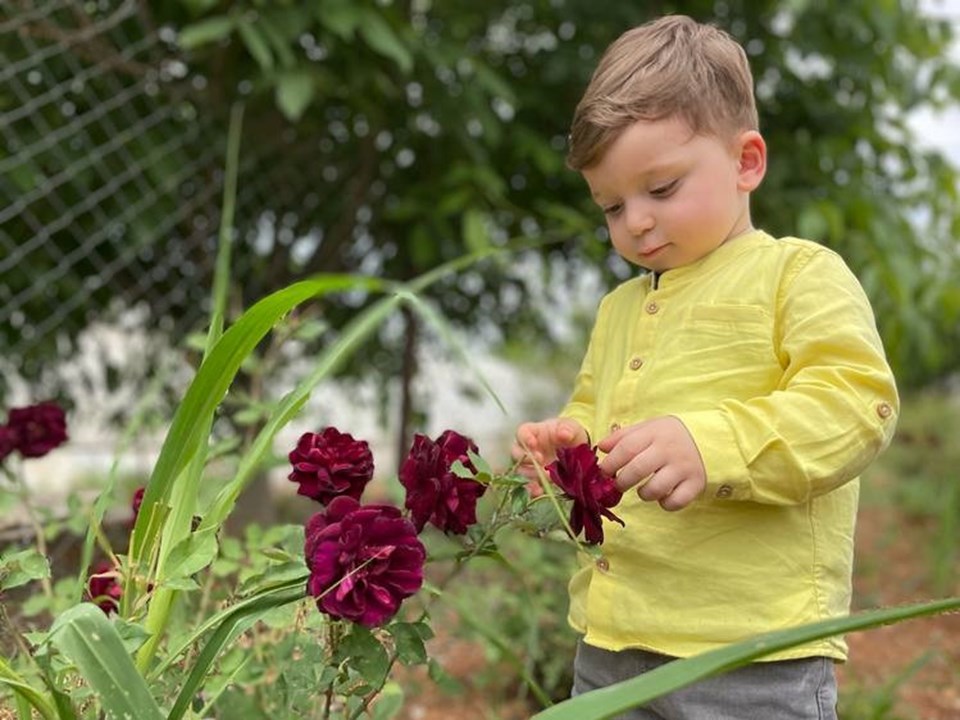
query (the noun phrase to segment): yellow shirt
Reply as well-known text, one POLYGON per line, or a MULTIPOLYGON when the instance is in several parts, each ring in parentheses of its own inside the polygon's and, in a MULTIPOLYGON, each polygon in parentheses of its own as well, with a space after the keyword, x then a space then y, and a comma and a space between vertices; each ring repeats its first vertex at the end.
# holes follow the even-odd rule
MULTIPOLYGON (((708 476, 704 495, 681 512, 668 512, 628 491, 614 511, 625 521, 625 528, 605 520, 602 559, 583 565, 570 582, 570 623, 594 646, 611 650, 641 648, 684 658, 765 632, 846 614, 850 603, 854 529, 859 487, 857 476, 890 441, 900 403, 869 303, 858 281, 836 253, 818 244, 794 238, 777 239, 755 230, 727 242, 698 262, 662 273, 655 287, 650 273, 623 283, 603 299, 571 400, 560 415, 578 420, 596 443, 613 429, 669 414, 682 420, 699 448, 708 476)), ((821 655, 844 660, 847 648, 842 638, 831 638, 772 655, 771 660, 821 655)))

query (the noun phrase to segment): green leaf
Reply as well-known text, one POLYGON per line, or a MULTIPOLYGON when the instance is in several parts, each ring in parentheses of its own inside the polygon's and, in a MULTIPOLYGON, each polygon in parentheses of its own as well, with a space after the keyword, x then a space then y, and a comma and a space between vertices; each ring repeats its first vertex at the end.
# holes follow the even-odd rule
POLYGON ((250 53, 262 69, 267 70, 271 70, 274 66, 274 58, 266 40, 258 27, 245 18, 239 21, 237 28, 240 36, 250 53))
POLYGON ((292 122, 298 121, 315 96, 315 87, 312 76, 308 72, 299 71, 283 74, 278 79, 276 89, 276 103, 286 118, 292 122))
POLYGON ((485 249, 489 244, 489 236, 487 232, 484 214, 476 209, 468 209, 463 217, 462 224, 462 233, 465 245, 468 251, 475 252, 485 249))
POLYGON ((185 27, 179 33, 178 40, 181 47, 188 50, 222 39, 230 35, 235 26, 235 20, 228 16, 215 16, 185 27))
POLYGON ((30 582, 51 577, 49 560, 35 548, 28 548, 22 551, 0 555, 0 590, 7 590, 25 585, 30 582))
MULTIPOLYGON (((265 609, 261 601, 266 597, 284 595, 287 591, 299 593, 299 597, 304 597, 306 582, 309 574, 305 568, 301 568, 300 576, 269 587, 264 588, 256 594, 242 600, 208 618, 188 636, 179 641, 173 649, 168 652, 167 656, 151 669, 148 678, 151 682, 157 679, 173 664, 178 661, 185 652, 206 633, 213 629, 221 626, 237 613, 242 612, 246 608, 254 608, 265 609)), ((266 609, 275 606, 268 604, 266 609)))
POLYGON ((377 698, 372 708, 372 720, 392 720, 403 708, 405 697, 402 687, 394 681, 391 681, 386 683, 380 692, 378 693, 377 698))
POLYGON ((192 533, 173 548, 164 567, 164 573, 161 582, 166 583, 175 579, 186 578, 193 575, 209 565, 217 555, 218 547, 215 528, 207 528, 192 533))
POLYGON ((206 675, 225 646, 266 613, 274 609, 303 598, 304 594, 303 587, 278 589, 260 596, 248 603, 239 604, 222 617, 204 648, 190 666, 190 671, 172 708, 167 716, 167 720, 180 720, 190 706, 197 691, 201 688, 206 675))
MULTIPOLYGON (((26 680, 9 667, 4 659, 0 657, 0 684, 5 686, 15 693, 18 700, 18 705, 24 702, 36 709, 45 720, 57 720, 58 716, 54 702, 43 692, 29 685, 26 680)), ((66 714, 60 720, 66 720, 66 714)))
POLYGON ((406 623, 395 623, 388 626, 387 630, 394 640, 399 661, 405 665, 424 664, 427 660, 427 653, 424 641, 424 636, 418 624, 406 623))
POLYGON ((775 652, 816 640, 849 632, 877 627, 919 617, 960 609, 960 596, 942 600, 908 606, 870 611, 765 634, 733 645, 667 664, 636 678, 581 695, 553 706, 533 716, 532 720, 604 720, 699 680, 741 666, 775 652))
POLYGON ((337 653, 337 657, 340 662, 346 662, 357 671, 366 683, 373 687, 378 687, 384 680, 389 669, 389 657, 384 647, 368 629, 358 625, 352 625, 350 634, 343 639, 337 653))
POLYGON ((318 4, 317 13, 317 18, 320 24, 344 40, 349 40, 353 39, 356 29, 364 19, 363 14, 348 0, 329 0, 318 4))
POLYGON ((96 693, 103 709, 108 717, 144 720, 162 720, 160 709, 124 647, 123 642, 115 627, 98 607, 88 602, 69 609, 55 620, 50 633, 50 642, 74 664, 96 693))
POLYGON ((404 73, 409 73, 413 67, 413 57, 408 49, 387 22, 382 15, 375 11, 366 11, 359 26, 360 34, 368 45, 378 53, 393 60, 404 73))

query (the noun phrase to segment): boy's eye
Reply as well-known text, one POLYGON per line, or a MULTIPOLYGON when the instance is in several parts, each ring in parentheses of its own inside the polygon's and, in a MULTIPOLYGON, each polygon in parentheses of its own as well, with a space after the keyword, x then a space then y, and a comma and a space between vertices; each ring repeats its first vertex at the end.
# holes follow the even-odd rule
POLYGON ((663 185, 655 187, 650 190, 650 195, 657 198, 664 198, 670 196, 677 188, 680 180, 674 180, 663 185))
POLYGON ((622 208, 622 203, 617 203, 612 205, 602 207, 603 213, 607 216, 613 216, 619 213, 622 208))

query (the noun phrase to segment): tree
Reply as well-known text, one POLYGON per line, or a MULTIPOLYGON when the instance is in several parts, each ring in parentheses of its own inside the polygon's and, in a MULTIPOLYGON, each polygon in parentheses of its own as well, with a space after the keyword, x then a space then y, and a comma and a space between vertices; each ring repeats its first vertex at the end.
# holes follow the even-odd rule
MULTIPOLYGON (((202 128, 195 143, 177 148, 150 182, 163 183, 214 139, 223 137, 231 103, 246 102, 236 297, 242 305, 298 277, 320 271, 359 271, 406 279, 470 250, 517 236, 562 238, 541 253, 563 257, 569 273, 607 257, 599 216, 577 176, 563 167, 564 140, 572 110, 602 50, 621 30, 664 12, 683 12, 729 29, 746 47, 753 65, 772 166, 754 205, 755 222, 776 234, 800 234, 835 247, 848 258, 872 297, 893 364, 904 383, 925 383, 960 367, 960 291, 957 287, 957 170, 913 142, 904 114, 924 103, 946 104, 960 98, 960 74, 945 58, 952 35, 949 25, 919 15, 915 1, 828 3, 811 0, 693 0, 682 3, 597 3, 584 0, 462 1, 266 0, 155 0, 142 3, 143 34, 158 26, 173 25, 188 71, 164 87, 165 94, 202 128)), ((528 306, 523 278, 509 266, 490 264, 439 286, 431 297, 454 324, 508 333, 543 322, 528 306)), ((409 321, 404 328, 386 327, 376 347, 350 372, 411 378, 419 330, 409 321)), ((360 295, 322 308, 332 332, 367 299, 360 295)), ((213 261, 199 241, 185 250, 198 269, 195 282, 201 288, 213 261)), ((172 303, 164 292, 166 307, 154 307, 159 314, 196 318, 190 293, 172 303)), ((90 318, 79 307, 61 326, 73 336, 90 318)), ((180 232, 208 244, 216 230, 209 223, 180 232)), ((95 301, 105 302, 143 278, 125 278, 95 301)), ((200 175, 214 188, 219 183, 216 153, 200 175)), ((65 296, 80 279, 72 268, 53 291, 65 296)), ((47 240, 68 254, 74 237, 54 231, 47 240)), ((146 133, 141 153, 155 152, 164 139, 146 133)), ((36 230, 24 221, 9 235, 28 238, 36 230)), ((216 220, 216 194, 204 201, 206 217, 216 220)), ((621 278, 624 267, 613 264, 604 271, 621 278)), ((7 325, 2 330, 9 340, 17 330, 7 325)))

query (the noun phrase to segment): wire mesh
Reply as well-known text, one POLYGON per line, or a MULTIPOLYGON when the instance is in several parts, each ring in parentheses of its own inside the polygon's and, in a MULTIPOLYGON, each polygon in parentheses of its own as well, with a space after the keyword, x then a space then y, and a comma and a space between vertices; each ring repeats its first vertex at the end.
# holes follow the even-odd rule
POLYGON ((0 2, 0 333, 6 359, 13 359, 24 377, 36 377, 57 352, 70 352, 62 340, 78 327, 149 299, 154 318, 175 317, 178 325, 187 328, 203 315, 217 227, 224 142, 190 96, 204 90, 204 77, 190 77, 186 65, 178 58, 171 29, 153 26, 142 2, 107 0, 88 2, 51 0, 47 2, 0 2))

